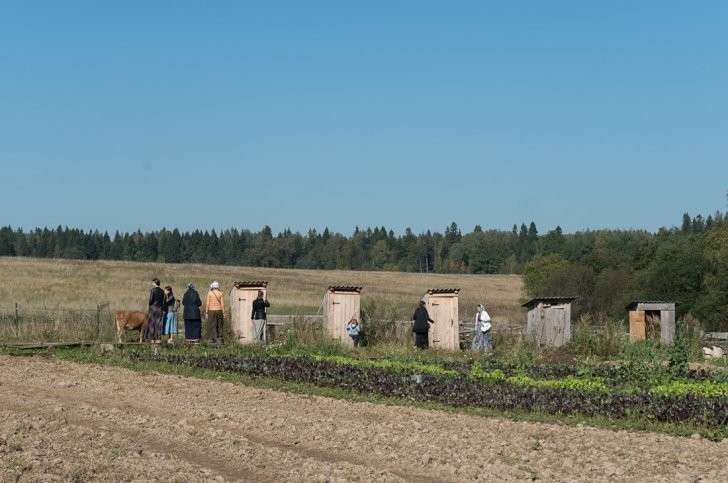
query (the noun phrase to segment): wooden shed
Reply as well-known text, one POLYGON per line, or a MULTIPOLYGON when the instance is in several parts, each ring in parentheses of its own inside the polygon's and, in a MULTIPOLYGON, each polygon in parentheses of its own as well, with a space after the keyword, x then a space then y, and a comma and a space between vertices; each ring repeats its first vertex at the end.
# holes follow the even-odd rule
POLYGON ((360 299, 362 287, 352 286, 331 286, 327 289, 324 299, 323 306, 327 333, 334 339, 339 341, 343 344, 353 346, 353 342, 346 331, 345 327, 352 318, 356 318, 361 324, 360 303, 360 299))
POLYGON ((449 350, 458 350, 460 341, 459 330, 459 288, 436 288, 434 289, 429 289, 425 295, 426 307, 431 319, 435 321, 430 330, 429 339, 430 347, 449 350))
POLYGON ((244 281, 240 282, 235 282, 230 294, 231 314, 231 326, 234 336, 240 344, 250 344, 255 342, 253 322, 251 317, 253 301, 257 298, 258 291, 263 291, 265 297, 267 293, 268 281, 244 281))
POLYGON ((674 342, 676 326, 676 310, 675 303, 660 301, 635 301, 626 306, 629 313, 629 322, 630 340, 635 341, 648 339, 655 340, 659 339, 661 343, 669 345, 674 342))
POLYGON ((571 337, 571 305, 576 297, 536 297, 522 305, 528 310, 527 321, 527 335, 540 345, 555 347, 559 347, 569 342, 571 337))

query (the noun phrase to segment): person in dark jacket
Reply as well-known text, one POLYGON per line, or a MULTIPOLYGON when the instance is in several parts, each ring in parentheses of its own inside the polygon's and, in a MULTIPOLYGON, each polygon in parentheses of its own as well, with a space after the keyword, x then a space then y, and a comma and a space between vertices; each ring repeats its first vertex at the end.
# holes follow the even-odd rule
POLYGON ((266 309, 271 306, 267 299, 266 299, 262 290, 258 290, 258 297, 253 301, 252 308, 251 318, 253 321, 255 338, 258 343, 263 344, 266 342, 266 331, 267 313, 266 309))
POLYGON ((425 301, 423 298, 419 304, 412 317, 413 323, 413 331, 415 334, 415 344, 417 348, 424 349, 429 346, 429 342, 428 333, 430 328, 430 324, 436 322, 431 319, 425 305, 425 301))
POLYGON ((160 286, 160 280, 156 278, 152 280, 153 284, 150 293, 147 326, 144 339, 148 341, 158 342, 161 338, 162 326, 163 322, 162 317, 162 307, 165 306, 165 296, 164 292, 160 286))
POLYGON ((202 304, 201 299, 193 284, 189 283, 182 300, 184 321, 185 329, 184 328, 185 339, 189 342, 198 342, 201 338, 201 312, 200 308, 202 304))

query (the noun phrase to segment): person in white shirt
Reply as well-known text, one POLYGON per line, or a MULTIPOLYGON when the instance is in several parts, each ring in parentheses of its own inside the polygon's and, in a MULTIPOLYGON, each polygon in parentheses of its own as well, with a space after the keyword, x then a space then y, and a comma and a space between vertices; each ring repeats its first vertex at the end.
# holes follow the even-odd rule
POLYGON ((475 317, 474 330, 474 335, 472 345, 472 350, 477 351, 490 351, 492 347, 492 326, 491 317, 485 309, 484 304, 480 304, 477 309, 475 317))

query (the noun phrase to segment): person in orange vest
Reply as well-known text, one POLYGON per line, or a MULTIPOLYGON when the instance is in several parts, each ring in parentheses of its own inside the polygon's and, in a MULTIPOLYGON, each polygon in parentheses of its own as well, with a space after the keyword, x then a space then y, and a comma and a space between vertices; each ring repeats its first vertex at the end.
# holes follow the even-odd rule
POLYGON ((209 327, 210 341, 218 345, 223 343, 223 337, 224 317, 225 313, 224 306, 224 298, 218 282, 214 281, 211 285, 205 301, 203 311, 209 327))

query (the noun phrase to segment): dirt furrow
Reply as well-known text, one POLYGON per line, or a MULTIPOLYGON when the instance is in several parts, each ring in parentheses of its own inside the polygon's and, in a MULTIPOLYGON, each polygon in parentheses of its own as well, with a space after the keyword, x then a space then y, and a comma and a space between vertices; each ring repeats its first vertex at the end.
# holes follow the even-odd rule
POLYGON ((189 479, 211 478, 255 480, 378 480, 445 481, 506 479, 587 480, 727 480, 728 470, 722 462, 728 444, 654 434, 518 422, 499 419, 297 395, 222 382, 153 374, 144 374, 117 368, 75 364, 37 358, 27 359, 0 357, 0 400, 19 420, 34 413, 52 421, 60 413, 72 423, 91 431, 114 434, 130 444, 143 444, 143 451, 164 454, 166 460, 184 462, 194 476, 189 479))

